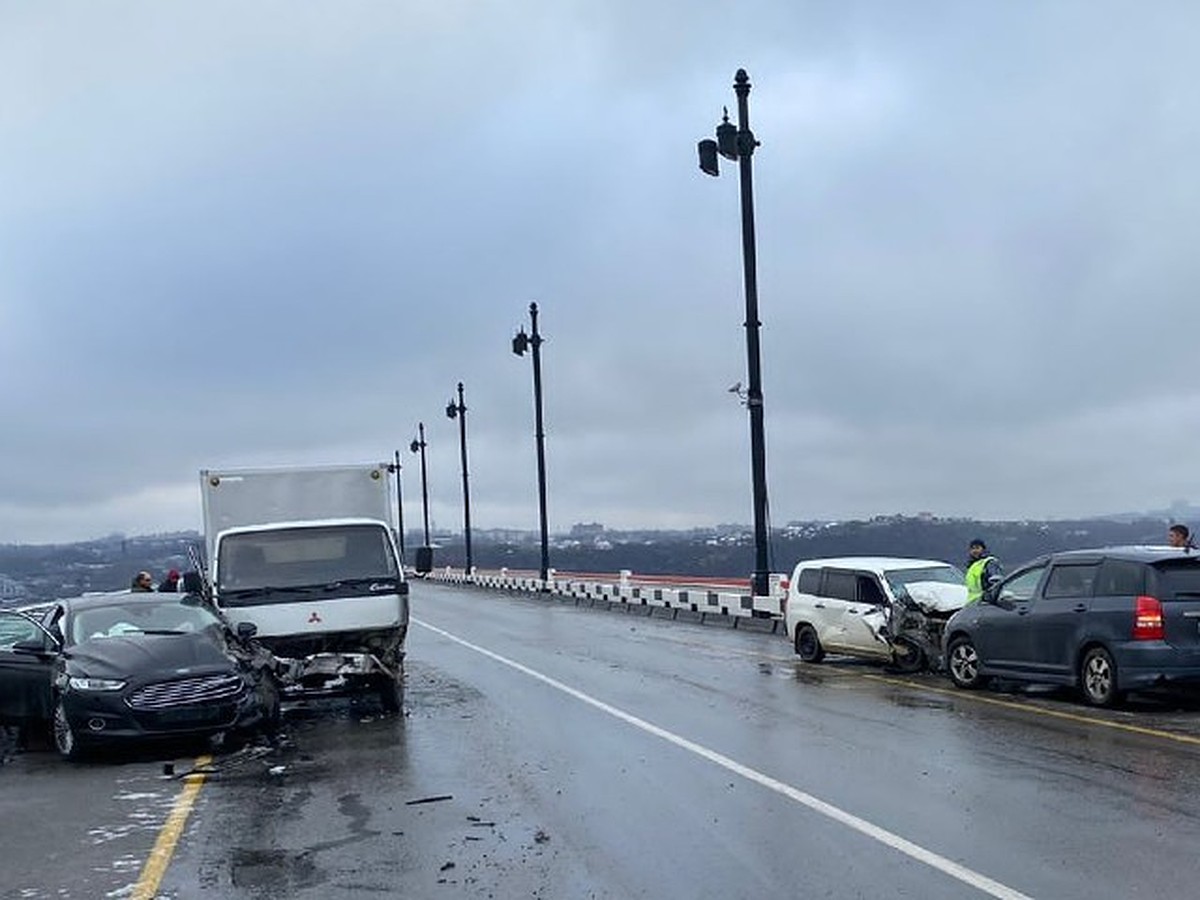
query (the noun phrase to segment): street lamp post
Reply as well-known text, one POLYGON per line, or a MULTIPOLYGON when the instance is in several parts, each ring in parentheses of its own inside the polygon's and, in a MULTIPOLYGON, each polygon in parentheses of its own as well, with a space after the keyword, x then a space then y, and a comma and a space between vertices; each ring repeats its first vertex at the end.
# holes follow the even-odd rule
POLYGON ((417 570, 424 573, 432 570, 432 549, 430 543, 429 509, 426 462, 426 445, 423 422, 418 425, 418 438, 413 440, 410 445, 410 451, 420 454, 421 466, 422 499, 424 536, 424 544, 418 551, 417 570))
POLYGON ((466 416, 467 408, 464 401, 464 388, 461 381, 457 385, 457 405, 453 399, 446 406, 446 415, 451 419, 457 418, 459 423, 461 462, 464 514, 465 562, 465 573, 467 578, 471 577, 473 570, 470 513, 470 500, 468 478, 468 465, 466 427, 466 416))
POLYGON ((405 557, 405 543, 402 488, 401 479, 401 455, 399 450, 394 450, 394 463, 388 468, 394 473, 396 481, 397 527, 399 538, 399 548, 401 561, 403 564, 405 557))
POLYGON ((752 156, 759 143, 752 133, 749 122, 748 99, 751 86, 746 70, 740 69, 735 74, 734 89, 737 97, 738 121, 736 128, 729 122, 727 110, 716 130, 716 139, 702 139, 698 145, 700 169, 713 177, 719 174, 718 155, 739 163, 745 300, 746 316, 745 322, 748 369, 748 384, 746 399, 750 422, 755 548, 755 568, 753 576, 753 595, 766 596, 769 591, 768 515, 762 383, 761 378, 754 213, 753 208, 752 156))
POLYGON ((540 348, 543 340, 538 331, 538 308, 536 302, 530 304, 531 332, 527 335, 522 326, 512 341, 512 351, 520 357, 528 350, 532 352, 538 480, 541 552, 540 577, 544 590, 549 576, 549 551, 547 517, 545 460, 540 348))

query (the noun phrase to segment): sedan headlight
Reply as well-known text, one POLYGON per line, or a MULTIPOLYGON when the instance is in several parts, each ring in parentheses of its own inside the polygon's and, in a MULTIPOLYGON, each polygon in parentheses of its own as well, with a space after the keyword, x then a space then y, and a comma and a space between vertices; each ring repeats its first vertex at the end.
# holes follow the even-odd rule
POLYGON ((126 682, 121 680, 80 677, 70 677, 68 681, 69 687, 74 690, 99 692, 118 691, 125 687, 126 682))

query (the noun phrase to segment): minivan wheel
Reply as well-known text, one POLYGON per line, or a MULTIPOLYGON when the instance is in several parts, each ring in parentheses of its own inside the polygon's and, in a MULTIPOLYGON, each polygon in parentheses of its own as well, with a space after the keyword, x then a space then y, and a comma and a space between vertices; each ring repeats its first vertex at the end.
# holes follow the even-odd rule
POLYGON ((927 662, 924 651, 913 641, 907 638, 900 637, 893 640, 893 666, 899 673, 910 674, 918 672, 926 668, 927 662))
POLYGON ((1085 654, 1081 662, 1079 675, 1081 691, 1086 702, 1091 705, 1099 707, 1107 707, 1116 704, 1122 698, 1122 692, 1118 688, 1118 677, 1116 664, 1108 650, 1102 647, 1092 647, 1085 654))
POLYGON ((819 663, 824 658, 825 652, 813 627, 805 623, 797 626, 795 637, 795 650, 802 661, 809 663, 819 663))
POLYGON ((947 654, 947 669, 952 681, 957 687, 968 690, 980 688, 985 685, 988 679, 979 672, 980 663, 977 651, 971 639, 965 635, 959 635, 950 642, 947 654))

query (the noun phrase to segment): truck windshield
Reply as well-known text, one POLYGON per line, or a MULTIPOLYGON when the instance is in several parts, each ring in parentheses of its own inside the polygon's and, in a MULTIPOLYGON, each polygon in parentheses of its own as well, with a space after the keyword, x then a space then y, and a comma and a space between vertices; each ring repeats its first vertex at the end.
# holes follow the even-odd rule
POLYGON ((270 588, 274 590, 311 587, 350 581, 393 580, 397 578, 397 563, 386 531, 382 526, 364 525, 335 525, 248 532, 229 535, 222 539, 218 553, 218 591, 270 588))

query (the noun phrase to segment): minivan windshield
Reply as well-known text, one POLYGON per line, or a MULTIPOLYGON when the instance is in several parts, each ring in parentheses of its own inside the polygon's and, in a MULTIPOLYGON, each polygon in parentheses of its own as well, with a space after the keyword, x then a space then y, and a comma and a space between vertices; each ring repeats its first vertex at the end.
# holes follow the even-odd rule
POLYGON ((398 568, 388 533, 383 526, 363 524, 294 528, 232 534, 222 539, 218 553, 217 577, 219 590, 223 592, 262 588, 287 589, 351 582, 397 579, 398 568))
POLYGON ((960 585, 965 584, 965 577, 961 570, 954 566, 947 564, 945 565, 908 569, 886 570, 884 575, 894 595, 901 596, 907 594, 907 586, 914 583, 929 582, 960 585))

